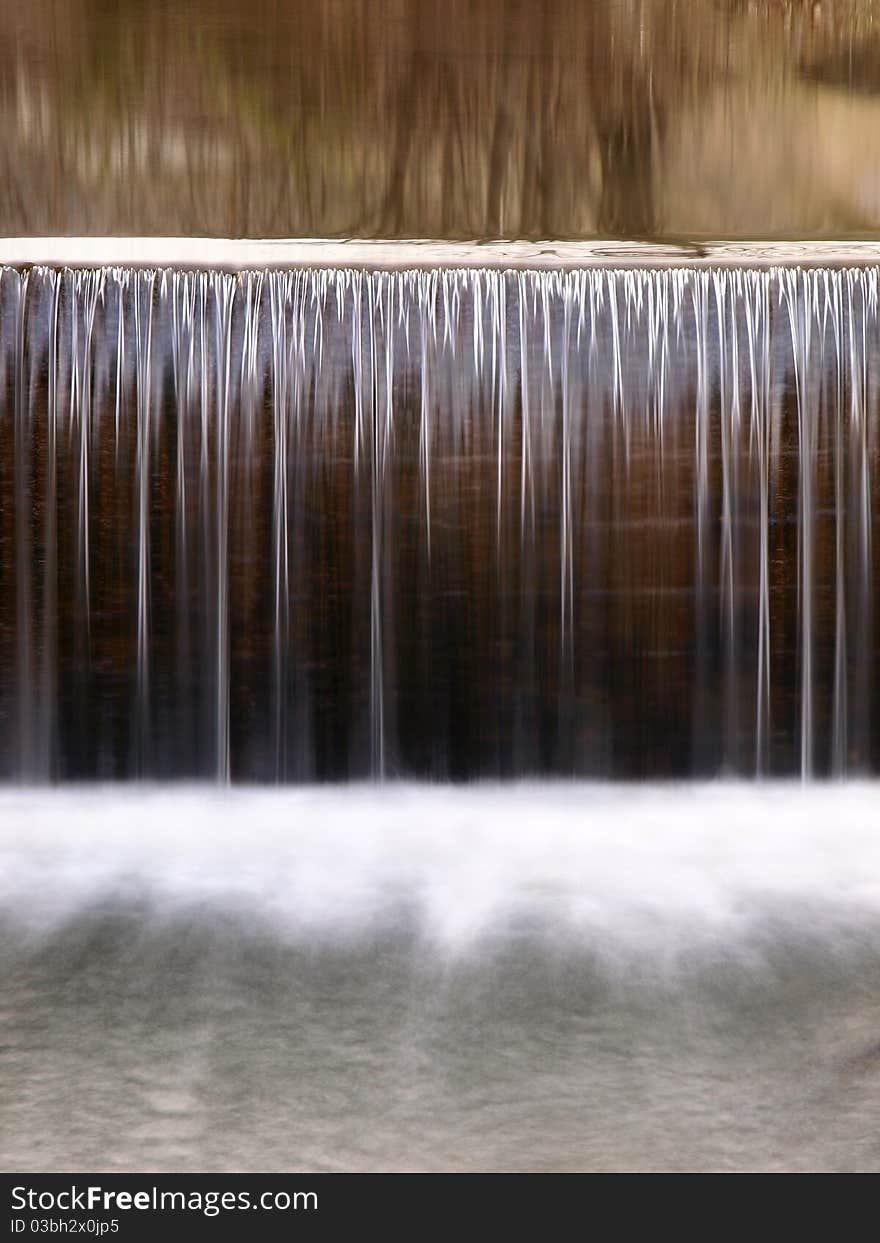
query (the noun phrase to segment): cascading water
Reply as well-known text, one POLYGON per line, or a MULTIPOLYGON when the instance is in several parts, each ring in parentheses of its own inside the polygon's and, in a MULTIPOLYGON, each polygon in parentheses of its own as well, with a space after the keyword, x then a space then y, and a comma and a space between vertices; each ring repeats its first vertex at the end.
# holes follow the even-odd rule
POLYGON ((870 771, 880 764, 879 698, 871 692, 878 637, 874 605, 879 269, 528 272, 456 271, 382 273, 336 270, 232 274, 104 269, 81 272, 4 269, 0 286, 0 725, 4 776, 24 780, 138 775, 288 780, 366 775, 468 776, 561 773, 611 776, 870 771))
POLYGON ((728 270, 186 272, 173 270, 4 270, 0 279, 0 775, 0 1162, 13 1169, 878 1169, 880 860, 874 780, 799 784, 750 777, 873 776, 880 767, 877 577, 879 268, 728 270), (628 784, 616 778, 730 776, 750 779, 628 784), (458 785, 378 778, 504 778, 458 785), (505 780, 557 775, 616 780, 505 780))

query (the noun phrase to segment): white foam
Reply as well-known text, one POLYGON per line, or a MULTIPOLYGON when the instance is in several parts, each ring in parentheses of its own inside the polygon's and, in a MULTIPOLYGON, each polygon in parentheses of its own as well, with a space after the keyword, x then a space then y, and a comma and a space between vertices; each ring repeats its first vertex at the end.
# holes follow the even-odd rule
POLYGON ((38 935, 76 913, 107 898, 145 897, 160 915, 193 908, 248 911, 290 935, 350 936, 403 910, 415 915, 425 937, 450 952, 461 952, 498 928, 539 926, 617 954, 650 946, 667 952, 707 941, 730 944, 763 920, 804 921, 807 935, 819 926, 857 928, 880 917, 880 787, 870 784, 823 786, 716 784, 659 787, 545 783, 456 787, 406 785, 216 790, 205 787, 66 788, 43 791, 5 789, 0 795, 0 910, 38 935))

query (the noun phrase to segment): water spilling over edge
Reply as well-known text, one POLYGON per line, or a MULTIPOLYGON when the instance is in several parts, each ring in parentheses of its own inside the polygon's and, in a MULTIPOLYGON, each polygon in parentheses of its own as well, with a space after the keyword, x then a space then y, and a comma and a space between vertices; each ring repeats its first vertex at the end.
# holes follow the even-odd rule
POLYGON ((853 269, 497 271, 493 270, 224 272, 118 269, 4 271, 0 286, 3 486, 0 710, 9 778, 206 777, 280 781, 410 774, 443 777, 540 774, 622 776, 876 771, 877 751, 875 555, 878 268, 853 269))

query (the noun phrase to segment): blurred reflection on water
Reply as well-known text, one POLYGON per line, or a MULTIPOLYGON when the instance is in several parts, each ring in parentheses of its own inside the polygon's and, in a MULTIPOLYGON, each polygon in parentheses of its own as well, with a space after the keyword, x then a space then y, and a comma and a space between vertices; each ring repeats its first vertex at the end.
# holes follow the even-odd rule
POLYGON ((251 0, 180 0, 148 5, 127 0, 0 0, 0 229, 6 233, 427 236, 752 235, 860 233, 880 225, 880 4, 873 0, 592 0, 448 0, 447 4, 403 0, 251 0))

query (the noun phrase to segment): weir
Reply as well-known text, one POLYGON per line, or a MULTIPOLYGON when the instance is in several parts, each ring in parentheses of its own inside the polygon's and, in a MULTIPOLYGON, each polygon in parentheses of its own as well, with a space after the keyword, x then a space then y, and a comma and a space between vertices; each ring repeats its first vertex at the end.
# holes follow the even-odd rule
POLYGON ((370 777, 814 775, 875 772, 880 764, 877 613, 878 267, 685 266, 378 269, 351 267, 227 271, 112 267, 3 269, 0 288, 0 762, 4 778, 17 781, 143 777, 285 782, 370 777))

